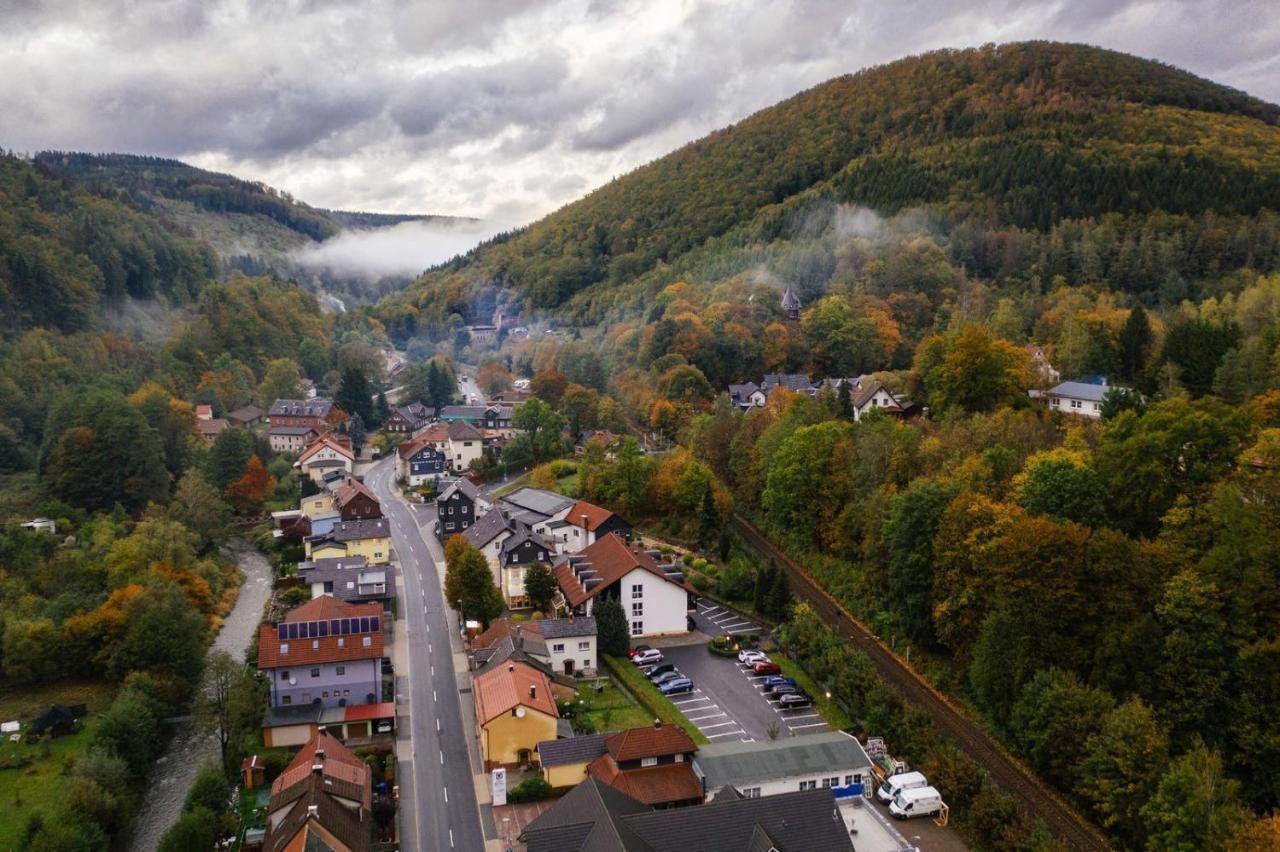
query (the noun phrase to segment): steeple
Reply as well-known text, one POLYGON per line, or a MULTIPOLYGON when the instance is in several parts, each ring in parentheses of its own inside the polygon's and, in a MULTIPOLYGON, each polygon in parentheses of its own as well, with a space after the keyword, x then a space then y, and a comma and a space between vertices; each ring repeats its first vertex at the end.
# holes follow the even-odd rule
POLYGON ((781 307, 789 320, 799 320, 802 306, 800 300, 789 285, 784 291, 781 300, 781 307))

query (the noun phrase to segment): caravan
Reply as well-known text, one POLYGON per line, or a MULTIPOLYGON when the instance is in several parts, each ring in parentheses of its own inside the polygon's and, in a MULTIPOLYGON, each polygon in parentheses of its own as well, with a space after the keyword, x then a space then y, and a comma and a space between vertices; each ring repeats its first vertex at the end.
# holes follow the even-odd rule
POLYGON ((917 771, 898 774, 888 777, 879 788, 877 794, 881 802, 888 804, 892 802, 901 791, 926 787, 928 782, 925 776, 917 771))
POLYGON ((935 788, 926 786, 903 790, 894 798, 889 807, 890 814, 898 819, 907 819, 920 816, 934 816, 941 812, 943 806, 940 794, 935 788))

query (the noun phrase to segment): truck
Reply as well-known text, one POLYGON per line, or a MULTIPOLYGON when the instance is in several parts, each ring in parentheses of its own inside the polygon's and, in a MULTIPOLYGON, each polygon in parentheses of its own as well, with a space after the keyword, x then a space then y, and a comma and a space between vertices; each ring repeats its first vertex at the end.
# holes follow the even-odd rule
POLYGON ((892 802, 901 791, 926 787, 928 783, 927 779, 921 772, 913 771, 889 776, 881 785, 877 791, 877 795, 881 802, 888 804, 892 802))
POLYGON ((908 819, 921 816, 935 816, 941 813, 943 805, 940 793, 933 787, 926 786, 901 790, 889 805, 890 814, 898 819, 908 819))

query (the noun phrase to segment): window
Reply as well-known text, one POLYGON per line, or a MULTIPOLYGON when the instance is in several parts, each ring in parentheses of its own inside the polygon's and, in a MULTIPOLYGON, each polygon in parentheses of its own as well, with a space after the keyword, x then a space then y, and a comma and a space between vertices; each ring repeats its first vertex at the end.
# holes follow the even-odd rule
POLYGON ((631 635, 635 636, 642 635, 643 631, 643 621, 632 621, 631 626, 631 635))
POLYGON ((337 647, 341 648, 345 648, 345 637, 337 637, 337 647))
POLYGON ((584 658, 582 661, 582 665, 583 669, 591 667, 591 660, 584 658))
POLYGON ((374 554, 375 558, 378 559, 382 558, 383 554, 383 553, 379 551, 374 554))
POLYGON ((289 677, 289 673, 286 669, 279 672, 278 676, 281 681, 288 681, 289 677))
POLYGON ((633 600, 642 598, 643 594, 643 584, 633 584, 631 588, 631 595, 633 600))
POLYGON ((824 788, 838 787, 840 786, 839 782, 840 780, 838 776, 837 776, 824 779, 823 784, 824 788))
POLYGON ((467 514, 468 510, 468 506, 464 505, 460 506, 460 513, 463 514, 467 514))
POLYGON ((657 757, 650 756, 648 757, 642 757, 641 762, 641 767, 648 767, 657 765, 657 757))
POLYGON ((291 696, 286 695, 282 697, 282 705, 291 705, 292 701, 291 696))
POLYGON ((761 794, 761 787, 751 787, 749 788, 745 788, 741 791, 744 798, 750 799, 759 798, 761 794))
POLYGON ((1096 402, 1095 402, 1091 405, 1093 405, 1093 410, 1096 411, 1100 411, 1100 404, 1096 402))
POLYGON ((684 757, 683 753, 678 753, 674 755, 674 763, 681 763, 684 761, 684 757))
POLYGON ((310 675, 312 678, 316 678, 320 676, 321 669, 317 667, 310 669, 310 675))
POLYGON ((368 648, 372 646, 372 637, 368 636, 364 636, 362 640, 362 646, 368 648))
POLYGON ((448 514, 451 515, 454 513, 454 507, 449 505, 448 510, 448 514))
POLYGON ((632 605, 632 617, 643 617, 643 602, 633 602, 632 605))
POLYGON ((315 638, 312 642, 312 650, 319 650, 319 640, 315 638))
POLYGON ((280 643, 280 649, 279 653, 282 655, 287 655, 289 648, 288 643, 280 643))
POLYGON ((349 697, 351 692, 350 689, 344 689, 343 692, 343 696, 345 697, 349 697))
POLYGON ((333 585, 334 585, 332 581, 325 581, 323 585, 323 589, 325 593, 332 593, 334 589, 333 590, 333 585))
POLYGON ((578 641, 578 651, 590 651, 590 641, 578 641))
POLYGON ((341 676, 345 674, 345 666, 336 666, 336 675, 341 676))
POLYGON ((800 781, 799 784, 799 791, 813 790, 816 789, 817 784, 816 780, 800 781))
POLYGON ((1082 400, 1072 399, 1070 402, 1070 407, 1074 410, 1078 410, 1082 408, 1082 400))
POLYGON ((564 652, 565 648, 564 643, 555 643, 552 649, 554 653, 560 653, 564 652))
POLYGON ((450 521, 445 523, 445 530, 454 530, 455 526, 454 522, 450 521))
POLYGON ((327 699, 329 696, 329 691, 325 690, 326 691, 322 691, 322 698, 327 699))

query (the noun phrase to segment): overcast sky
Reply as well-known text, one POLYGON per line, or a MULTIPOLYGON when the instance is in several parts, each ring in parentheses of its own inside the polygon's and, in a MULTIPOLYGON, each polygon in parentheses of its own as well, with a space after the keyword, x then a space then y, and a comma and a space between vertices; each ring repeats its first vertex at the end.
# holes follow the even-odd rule
POLYGON ((133 0, 0 0, 0 146, 30 153, 45 148, 159 154, 273 184, 318 207, 470 215, 510 224, 524 223, 694 138, 834 76, 930 49, 1034 38, 1089 42, 1172 63, 1273 102, 1280 102, 1280 16, 1275 3, 1223 0, 916 2, 905 0, 462 0, 328 2, 324 0, 133 0))

